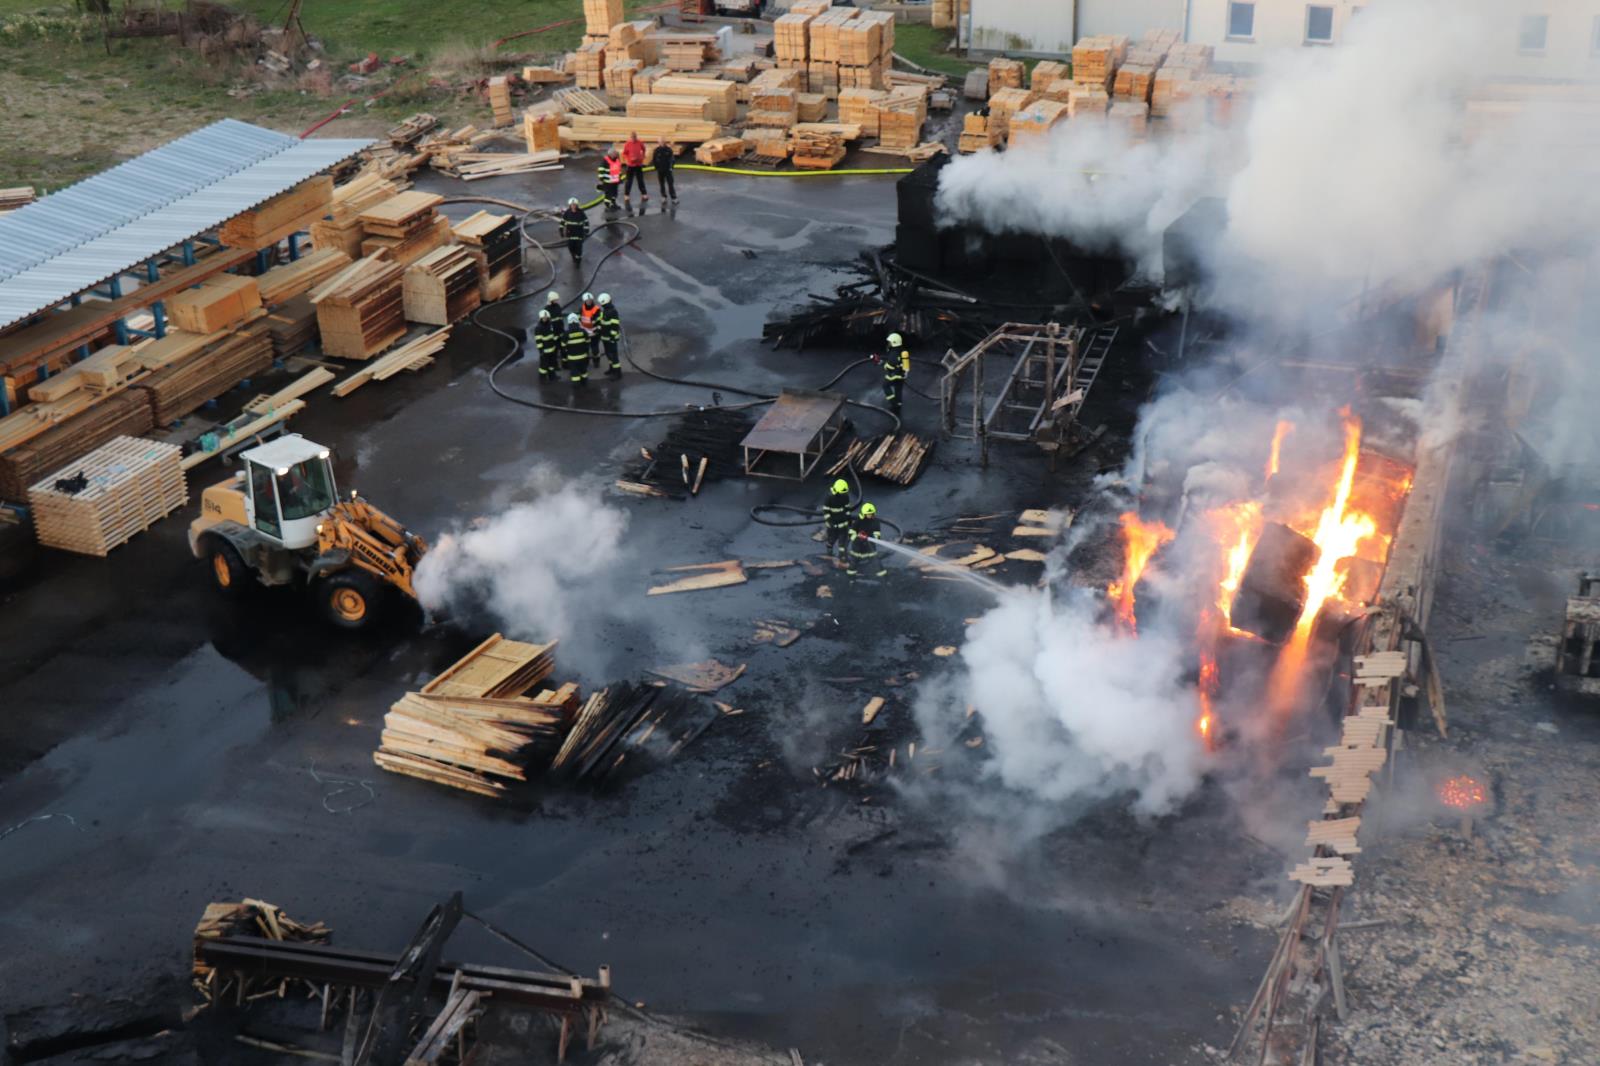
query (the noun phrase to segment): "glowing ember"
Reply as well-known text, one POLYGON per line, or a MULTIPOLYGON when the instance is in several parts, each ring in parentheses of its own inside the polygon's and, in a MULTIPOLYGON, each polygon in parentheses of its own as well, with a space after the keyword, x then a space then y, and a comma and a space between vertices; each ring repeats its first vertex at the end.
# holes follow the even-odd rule
POLYGON ((1266 469, 1266 475, 1270 480, 1279 470, 1282 444, 1285 438, 1294 428, 1292 423, 1281 419, 1276 425, 1270 448, 1269 457, 1266 469))
POLYGON ((1438 789, 1438 796, 1442 803, 1450 807, 1464 810, 1484 805, 1488 800, 1487 788, 1482 783, 1467 775, 1459 775, 1443 781, 1438 789))
POLYGON ((1206 750, 1211 750, 1214 744, 1213 733, 1215 722, 1214 701, 1220 686, 1216 658, 1210 651, 1202 650, 1200 657, 1200 669, 1197 685, 1197 690, 1201 711, 1196 726, 1206 750))
POLYGON ((1144 522, 1134 511, 1122 513, 1120 519, 1125 547, 1125 556, 1122 577, 1108 586, 1107 593, 1114 605, 1117 622, 1125 632, 1132 633, 1136 632, 1135 589, 1151 558, 1160 547, 1173 539, 1175 533, 1159 521, 1144 522))

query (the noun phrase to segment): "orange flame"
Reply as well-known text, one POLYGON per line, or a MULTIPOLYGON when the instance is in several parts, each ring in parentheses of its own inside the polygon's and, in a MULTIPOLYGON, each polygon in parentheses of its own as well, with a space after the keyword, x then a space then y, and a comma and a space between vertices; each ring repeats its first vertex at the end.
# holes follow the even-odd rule
POLYGON ((1459 775, 1443 781, 1437 791, 1442 804, 1459 809, 1468 809, 1482 805, 1488 801, 1488 792, 1482 783, 1467 775, 1459 775))
POLYGON ((1200 654, 1200 669, 1197 684, 1197 692, 1201 710, 1196 726, 1206 750, 1211 750, 1213 746, 1213 731, 1215 723, 1214 701, 1220 686, 1217 662, 1214 653, 1208 649, 1203 649, 1200 654))
POLYGON ((1144 522, 1135 511, 1122 513, 1120 520, 1125 547, 1124 567, 1121 578, 1108 584, 1107 594, 1114 604, 1117 622, 1126 633, 1136 633, 1135 597, 1134 591, 1151 558, 1160 547, 1173 539, 1175 533, 1158 520, 1144 522))
POLYGON ((1276 425, 1270 448, 1269 457, 1266 469, 1266 476, 1269 480, 1280 470, 1281 447, 1285 438, 1294 428, 1293 423, 1286 420, 1279 420, 1276 425))
POLYGON ((1231 608, 1255 544, 1260 535, 1263 522, 1262 504, 1253 500, 1220 507, 1208 512, 1207 517, 1218 543, 1226 546, 1224 575, 1219 582, 1216 605, 1225 621, 1231 619, 1231 608))

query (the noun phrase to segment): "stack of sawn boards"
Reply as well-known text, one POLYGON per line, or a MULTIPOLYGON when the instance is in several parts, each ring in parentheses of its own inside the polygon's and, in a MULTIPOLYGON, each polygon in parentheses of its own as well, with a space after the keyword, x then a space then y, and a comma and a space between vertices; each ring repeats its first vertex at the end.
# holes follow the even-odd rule
POLYGON ((121 435, 35 484, 27 494, 40 544, 100 557, 183 505, 188 499, 180 449, 174 445, 121 435))

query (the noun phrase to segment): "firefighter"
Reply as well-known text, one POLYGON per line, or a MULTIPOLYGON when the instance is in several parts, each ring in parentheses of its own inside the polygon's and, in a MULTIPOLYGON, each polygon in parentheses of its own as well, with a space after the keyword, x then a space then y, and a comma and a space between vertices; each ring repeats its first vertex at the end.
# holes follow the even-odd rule
POLYGON ((829 556, 845 561, 850 529, 850 484, 842 477, 833 483, 823 505, 824 526, 829 556))
POLYGON ((539 319, 534 335, 536 349, 539 355, 539 374, 541 381, 554 380, 559 374, 561 363, 562 332, 560 322, 549 310, 542 309, 539 314, 539 319))
POLYGON ((601 308, 593 293, 587 292, 582 295, 579 314, 582 327, 588 339, 591 366, 598 366, 601 343, 600 328, 601 308))
POLYGON ((599 313, 599 334, 609 365, 606 373, 608 377, 619 378, 623 375, 619 354, 619 347, 621 332, 620 317, 609 294, 603 293, 598 296, 599 313))
POLYGON ((558 324, 564 319, 563 304, 559 293, 552 290, 547 295, 547 303, 545 309, 558 324))
POLYGON ((577 198, 569 198, 566 208, 560 219, 560 231, 566 241, 568 249, 575 267, 581 270, 584 243, 590 233, 590 223, 577 198))
POLYGON ((902 393, 910 368, 910 353, 904 346, 903 337, 898 333, 890 333, 887 338, 888 352, 883 355, 873 355, 873 360, 881 364, 883 371, 883 387, 885 400, 890 410, 898 417, 901 413, 902 393))
POLYGON ((583 327, 578 313, 571 313, 567 315, 563 341, 563 352, 572 385, 582 385, 588 383, 589 337, 583 327))
POLYGON ((606 211, 609 215, 615 214, 618 206, 617 197, 618 190, 623 178, 623 165, 614 147, 602 157, 597 167, 597 188, 603 197, 606 211))
POLYGON ((849 527, 849 556, 847 574, 854 577, 862 568, 875 567, 874 576, 881 577, 887 575, 887 569, 882 565, 875 541, 881 536, 881 527, 876 515, 876 508, 871 502, 861 504, 858 514, 849 527))

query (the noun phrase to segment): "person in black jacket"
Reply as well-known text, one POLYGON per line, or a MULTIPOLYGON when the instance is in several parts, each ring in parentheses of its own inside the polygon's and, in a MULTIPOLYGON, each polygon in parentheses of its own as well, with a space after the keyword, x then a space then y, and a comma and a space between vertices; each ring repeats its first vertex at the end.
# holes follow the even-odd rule
POLYGON ((876 542, 881 536, 881 525, 876 516, 876 508, 871 502, 862 504, 856 517, 851 523, 849 554, 847 574, 854 578, 863 568, 873 567, 874 576, 881 577, 887 575, 887 569, 882 565, 876 542))
POLYGON ((560 228, 575 266, 581 269, 584 243, 590 233, 590 225, 585 212, 576 198, 569 198, 567 206, 560 219, 560 228))
POLYGON ((650 161, 657 175, 659 190, 664 200, 676 203, 678 199, 676 192, 674 171, 675 151, 663 136, 653 151, 650 161))
POLYGON ((539 320, 534 333, 535 345, 539 355, 539 375, 541 381, 552 381, 559 375, 562 359, 563 333, 559 319, 546 309, 539 312, 539 320))
POLYGON ((824 524, 829 557, 837 557, 841 562, 845 559, 851 521, 850 510, 850 484, 841 477, 833 483, 823 503, 824 524))

